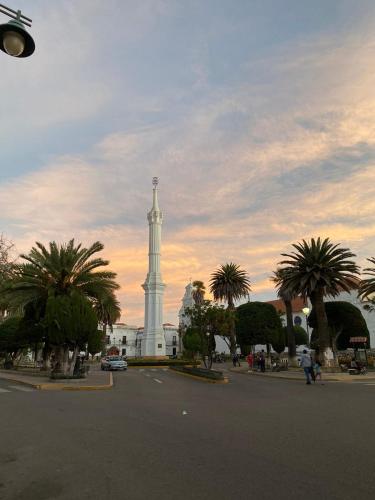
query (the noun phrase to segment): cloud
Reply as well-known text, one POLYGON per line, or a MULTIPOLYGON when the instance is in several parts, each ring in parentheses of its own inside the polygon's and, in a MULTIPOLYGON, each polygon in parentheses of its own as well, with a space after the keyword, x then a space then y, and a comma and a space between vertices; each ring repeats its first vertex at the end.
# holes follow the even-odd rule
MULTIPOLYGON (((59 47, 52 65, 47 67, 49 43, 57 41, 65 26, 58 21, 57 32, 46 26, 41 34, 40 58, 33 69, 22 69, 20 75, 30 70, 30 84, 36 93, 30 109, 35 127, 47 128, 63 121, 72 124, 91 117, 96 120, 97 133, 91 147, 77 155, 71 151, 66 143, 66 155, 48 157, 33 171, 12 178, 0 186, 0 212, 4 230, 15 240, 20 251, 27 251, 34 241, 66 240, 73 236, 87 244, 98 239, 105 243, 105 253, 122 286, 119 293, 126 322, 143 324, 143 292, 141 285, 147 273, 148 229, 146 214, 151 204, 151 177, 160 176, 160 204, 164 213, 162 256, 163 276, 167 286, 165 294, 165 320, 174 323, 188 279, 202 279, 208 285, 211 272, 222 263, 234 261, 249 272, 254 298, 274 298, 274 292, 269 277, 292 242, 313 236, 327 236, 352 248, 361 263, 373 253, 374 221, 375 76, 371 69, 375 54, 375 39, 370 31, 356 29, 349 33, 324 34, 270 47, 257 58, 243 55, 236 79, 213 82, 209 42, 190 50, 192 90, 172 78, 165 89, 154 93, 140 92, 123 79, 124 89, 118 89, 119 81, 98 76, 92 68, 96 44, 93 28, 98 23, 97 16, 109 9, 98 2, 80 2, 82 12, 87 8, 87 19, 83 24, 73 19, 73 6, 64 6, 69 21, 67 27, 73 35, 66 48, 59 47), (119 120, 113 109, 105 110, 108 102, 119 102, 119 120), (46 83, 43 92, 37 87, 41 77, 46 83), (67 70, 76 72, 65 82, 64 75, 67 70), (109 116, 111 126, 102 126, 109 116)), ((118 32, 110 40, 128 44, 126 51, 138 47, 156 27, 152 12, 166 23, 176 12, 169 2, 150 2, 130 15, 143 26, 139 31, 133 26, 123 39, 118 32)), ((30 93, 16 105, 15 113, 8 124, 13 134, 30 93)), ((97 57, 105 65, 101 47, 97 57)), ((9 132, 4 125, 0 132, 5 137, 9 132)), ((46 18, 54 21, 52 8, 46 18)))

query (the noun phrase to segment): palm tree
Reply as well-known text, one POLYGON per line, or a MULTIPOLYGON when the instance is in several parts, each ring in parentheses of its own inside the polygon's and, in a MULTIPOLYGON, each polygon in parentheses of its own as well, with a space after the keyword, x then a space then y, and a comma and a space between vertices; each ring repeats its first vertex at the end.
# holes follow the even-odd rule
POLYGON ((296 295, 301 295, 304 299, 309 298, 316 313, 319 344, 319 353, 323 364, 327 358, 331 358, 329 328, 324 303, 325 295, 336 296, 343 290, 348 291, 355 286, 358 280, 355 275, 359 274, 359 267, 350 258, 355 256, 349 249, 340 247, 330 242, 329 237, 323 240, 319 237, 315 241, 314 237, 308 242, 304 240, 300 243, 292 244, 295 250, 289 254, 281 254, 288 259, 280 262, 280 264, 287 267, 280 290, 282 294, 286 292, 296 295))
MULTIPOLYGON (((240 269, 238 265, 231 263, 222 265, 211 275, 210 284, 210 290, 215 300, 222 301, 226 301, 228 305, 227 309, 234 312, 235 308, 234 302, 248 295, 250 291, 250 281, 245 270, 240 269)), ((236 351, 235 319, 231 320, 230 333, 230 348, 232 356, 236 351)))
MULTIPOLYGON (((81 244, 75 245, 73 238, 68 244, 59 246, 55 242, 51 242, 48 249, 38 241, 29 254, 20 255, 27 262, 18 265, 15 272, 15 276, 7 290, 7 294, 13 305, 20 307, 25 311, 33 310, 35 318, 42 324, 47 332, 55 331, 51 336, 58 367, 62 364, 62 356, 66 360, 70 348, 78 349, 78 339, 72 341, 72 337, 63 335, 62 321, 66 328, 64 332, 70 329, 75 332, 78 319, 82 315, 90 319, 89 323, 94 327, 88 306, 93 310, 93 303, 113 294, 119 286, 115 281, 116 273, 97 269, 109 265, 108 261, 94 255, 104 248, 100 242, 96 242, 88 248, 84 248, 81 244), (69 328, 69 318, 71 318, 71 325, 69 328), (61 313, 64 307, 65 314, 61 313)), ((47 343, 50 343, 47 334, 47 343)))
POLYGON ((94 302, 94 310, 96 314, 98 321, 102 326, 103 335, 103 339, 105 339, 108 326, 112 330, 113 325, 121 316, 121 309, 120 304, 116 297, 114 293, 105 293, 104 296, 98 297, 94 302))
POLYGON ((205 286, 203 282, 198 280, 197 280, 192 283, 192 284, 194 288, 193 289, 192 295, 194 300, 194 303, 199 306, 199 305, 203 305, 204 301, 205 290, 205 286))
POLYGON ((286 316, 286 324, 288 343, 288 352, 289 362, 291 366, 295 365, 296 361, 296 347, 294 329, 293 320, 292 305, 292 301, 295 296, 288 290, 282 287, 287 270, 286 268, 278 268, 273 274, 271 279, 275 284, 278 290, 278 295, 283 301, 285 306, 286 316))
MULTIPOLYGON (((370 302, 372 302, 375 296, 375 267, 370 268, 364 268, 364 273, 372 277, 362 280, 359 289, 359 295, 362 299, 366 299, 370 302)), ((366 259, 370 262, 375 265, 375 257, 366 259)))

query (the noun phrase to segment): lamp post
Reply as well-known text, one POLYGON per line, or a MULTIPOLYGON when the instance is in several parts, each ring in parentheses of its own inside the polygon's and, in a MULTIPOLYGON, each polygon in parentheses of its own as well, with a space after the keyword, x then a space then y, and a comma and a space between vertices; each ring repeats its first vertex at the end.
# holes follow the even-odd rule
POLYGON ((208 352, 207 359, 207 363, 205 360, 205 365, 207 369, 211 369, 212 367, 212 352, 210 343, 211 327, 209 324, 207 327, 206 338, 207 336, 207 354, 208 352))
POLYGON ((0 12, 13 19, 7 23, 0 25, 0 49, 4 52, 13 57, 23 58, 32 55, 35 49, 35 44, 33 39, 29 33, 26 30, 24 25, 31 27, 32 20, 22 14, 20 10, 16 11, 0 3, 0 12))
POLYGON ((306 329, 308 340, 308 345, 310 345, 309 327, 308 324, 308 316, 310 312, 310 309, 308 307, 304 307, 302 310, 302 311, 306 318, 306 329))

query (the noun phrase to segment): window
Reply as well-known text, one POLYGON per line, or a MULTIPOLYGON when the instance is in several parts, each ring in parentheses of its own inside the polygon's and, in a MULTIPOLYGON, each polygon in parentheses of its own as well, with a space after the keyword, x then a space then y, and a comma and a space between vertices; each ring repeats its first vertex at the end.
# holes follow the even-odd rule
POLYGON ((295 316, 294 319, 294 324, 298 326, 301 326, 302 322, 302 320, 300 316, 295 316))
POLYGON ((126 345, 127 343, 127 338, 128 337, 124 336, 122 338, 122 344, 126 345))
POLYGON ((173 336, 172 341, 172 345, 177 345, 177 337, 175 336, 173 336))
POLYGON ((107 335, 105 341, 107 346, 108 345, 110 344, 110 337, 111 336, 107 335))
POLYGON ((126 355, 126 348, 122 348, 122 354, 123 356, 126 355))

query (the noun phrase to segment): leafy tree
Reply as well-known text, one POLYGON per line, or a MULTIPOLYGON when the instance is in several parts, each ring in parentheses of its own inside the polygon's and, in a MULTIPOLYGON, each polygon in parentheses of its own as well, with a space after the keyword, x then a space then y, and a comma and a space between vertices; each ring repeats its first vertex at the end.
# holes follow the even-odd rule
POLYGON ((348 291, 356 285, 357 280, 356 276, 359 272, 359 268, 350 258, 355 256, 349 249, 341 248, 337 245, 332 244, 328 238, 324 240, 312 238, 310 242, 303 240, 302 243, 293 244, 295 251, 289 254, 281 254, 288 258, 279 263, 287 268, 281 289, 291 293, 291 294, 300 295, 304 298, 309 298, 316 311, 318 336, 318 345, 322 363, 326 362, 325 355, 330 346, 329 327, 324 305, 324 295, 336 296, 343 290, 348 291))
POLYGON ((296 345, 294 331, 293 326, 293 318, 292 301, 295 296, 289 289, 283 287, 284 279, 286 276, 287 269, 283 268, 278 268, 274 273, 271 279, 275 284, 278 290, 278 295, 283 301, 285 306, 286 316, 287 346, 288 344, 288 354, 290 365, 296 364, 296 345))
POLYGON ((92 356, 93 356, 98 353, 102 352, 104 344, 103 333, 101 330, 97 330, 96 332, 91 334, 88 339, 88 343, 87 347, 88 353, 92 356))
POLYGON ((59 246, 55 242, 51 242, 48 249, 38 241, 29 254, 20 256, 27 262, 17 265, 15 272, 15 276, 7 290, 7 297, 15 307, 21 307, 24 312, 28 311, 34 321, 42 326, 45 331, 46 341, 54 352, 56 362, 55 369, 62 369, 65 373, 68 369, 69 350, 74 349, 73 361, 70 368, 74 367, 75 357, 79 349, 87 341, 90 334, 97 329, 97 318, 94 313, 93 303, 113 294, 118 287, 114 279, 116 275, 109 271, 98 269, 107 266, 109 262, 93 255, 103 249, 103 245, 99 241, 85 249, 81 244, 76 245, 72 239, 68 244, 59 246))
MULTIPOLYGON (((235 301, 247 296, 250 291, 250 281, 245 270, 243 270, 237 265, 231 262, 231 263, 222 265, 211 275, 210 284, 210 290, 215 300, 220 301, 226 301, 228 305, 227 308, 230 311, 235 311, 235 301)), ((236 340, 235 321, 233 317, 230 329, 230 349, 232 356, 236 351, 236 340)))
POLYGON ((204 300, 202 304, 196 304, 190 308, 186 308, 185 314, 190 317, 191 326, 201 339, 200 347, 197 352, 200 352, 203 356, 210 353, 214 352, 216 348, 215 335, 221 336, 225 341, 229 334, 230 329, 234 316, 232 311, 229 311, 222 306, 215 304, 208 300, 204 300))
POLYGON ((202 346, 202 340, 200 334, 195 327, 188 327, 182 339, 184 347, 193 358, 194 359, 197 353, 201 352, 202 346))
POLYGON ((6 319, 0 323, 0 357, 5 357, 6 361, 11 361, 11 365, 13 362, 21 353, 25 349, 29 347, 28 339, 23 336, 20 327, 21 318, 17 317, 11 317, 6 319))
MULTIPOLYGON (((265 302, 248 302, 237 307, 236 311, 237 315, 236 329, 238 341, 241 347, 241 352, 246 355, 251 349, 251 347, 257 344, 266 344, 268 347, 274 340, 275 344, 280 341, 279 334, 282 328, 282 323, 280 317, 275 309, 272 305, 265 302)), ((284 342, 284 348, 285 346, 285 339, 284 342)))
MULTIPOLYGON (((332 301, 324 303, 330 332, 330 343, 334 352, 338 350, 344 350, 352 346, 350 343, 350 337, 357 336, 367 337, 369 346, 370 337, 366 322, 359 308, 348 302, 344 301, 332 301)), ((317 338, 316 332, 317 320, 316 310, 313 308, 308 318, 309 324, 313 328, 312 339, 312 343, 316 342, 317 338)))
MULTIPOLYGON (((294 324, 293 328, 293 332, 295 344, 297 346, 303 345, 307 345, 308 343, 308 336, 306 330, 302 327, 294 324)), ((287 344, 288 334, 287 328, 283 326, 283 330, 286 344, 287 344)))
POLYGON ((8 285, 9 280, 13 277, 16 259, 14 257, 14 246, 13 242, 8 239, 2 234, 0 236, 0 318, 3 318, 6 311, 9 313, 10 311, 10 305, 6 295, 4 292, 8 285))
POLYGON ((286 343, 286 339, 285 332, 281 328, 276 330, 275 330, 273 334, 272 333, 271 343, 273 350, 279 354, 281 354, 285 349, 286 343))

